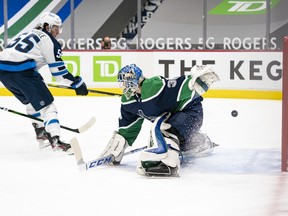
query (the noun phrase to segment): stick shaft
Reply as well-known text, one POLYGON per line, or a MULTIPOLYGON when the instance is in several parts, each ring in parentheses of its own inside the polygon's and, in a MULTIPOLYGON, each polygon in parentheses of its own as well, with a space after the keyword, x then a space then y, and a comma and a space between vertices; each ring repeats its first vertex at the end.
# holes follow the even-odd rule
MULTIPOLYGON (((41 122, 45 122, 43 120, 38 118, 31 115, 25 114, 11 109, 3 107, 0 107, 1 110, 5 111, 18 115, 28 118, 41 122)), ((81 133, 80 132, 78 128, 75 129, 61 125, 60 126, 61 128, 67 130, 77 133, 81 133)))
MULTIPOLYGON (((112 163, 114 161, 114 157, 113 155, 109 155, 104 157, 102 157, 86 162, 84 161, 82 152, 78 141, 76 137, 72 138, 74 139, 71 139, 70 143, 72 147, 74 154, 79 170, 84 171, 82 170, 87 170, 98 167, 103 165, 112 163)), ((147 146, 143 146, 143 147, 138 148, 125 152, 124 155, 125 156, 139 152, 147 148, 147 146)))
MULTIPOLYGON (((109 155, 109 156, 104 157, 93 160, 85 163, 86 170, 100 166, 106 164, 108 164, 114 161, 114 157, 113 155, 109 155)), ((139 152, 147 148, 147 146, 143 146, 143 147, 138 148, 125 152, 124 155, 125 156, 139 152)))
MULTIPOLYGON (((122 96, 122 94, 121 94, 110 92, 103 91, 91 89, 87 89, 89 93, 90 92, 93 93, 104 94, 112 96, 122 96)), ((71 87, 63 85, 53 84, 48 83, 47 85, 51 87, 58 88, 73 90, 76 90, 71 87)))

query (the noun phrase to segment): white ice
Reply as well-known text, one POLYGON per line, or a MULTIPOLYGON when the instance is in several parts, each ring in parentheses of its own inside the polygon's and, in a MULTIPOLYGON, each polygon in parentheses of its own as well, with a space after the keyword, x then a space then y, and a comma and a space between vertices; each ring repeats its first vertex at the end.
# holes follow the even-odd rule
MULTIPOLYGON (((118 215, 133 216, 137 215, 158 216, 174 215, 185 216, 288 216, 288 173, 280 172, 281 158, 281 101, 222 99, 205 99, 203 103, 205 120, 202 130, 208 134, 212 140, 220 145, 211 156, 193 159, 182 165, 179 178, 160 179, 143 177, 136 174, 135 169, 139 153, 124 157, 120 166, 103 166, 88 171, 80 172, 73 156, 62 155, 54 152, 49 148, 40 150, 35 140, 35 135, 29 119, 18 115, 0 110, 0 216, 83 216, 118 215), (238 117, 232 117, 230 112, 235 109, 239 112, 238 117)), ((118 97, 55 97, 55 102, 62 125, 75 128, 86 122, 91 116, 95 116, 97 120, 95 125, 88 131, 82 134, 77 134, 62 130, 62 138, 68 141, 74 136, 78 138, 86 161, 96 159, 109 140, 113 132, 117 127, 120 102, 118 97)), ((13 97, 0 97, 0 106, 5 107, 25 113, 25 107, 13 97)), ((146 122, 140 135, 133 147, 139 147, 147 145, 150 123, 146 122)))

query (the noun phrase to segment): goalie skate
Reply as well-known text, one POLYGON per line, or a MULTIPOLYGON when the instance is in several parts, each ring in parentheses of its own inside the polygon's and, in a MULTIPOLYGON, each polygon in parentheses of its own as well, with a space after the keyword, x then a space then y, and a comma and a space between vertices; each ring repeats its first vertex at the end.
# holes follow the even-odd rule
POLYGON ((140 175, 150 177, 179 177, 178 170, 178 168, 176 167, 173 168, 173 167, 168 166, 162 162, 158 165, 153 167, 143 168, 142 166, 138 166, 137 169, 137 173, 140 175))

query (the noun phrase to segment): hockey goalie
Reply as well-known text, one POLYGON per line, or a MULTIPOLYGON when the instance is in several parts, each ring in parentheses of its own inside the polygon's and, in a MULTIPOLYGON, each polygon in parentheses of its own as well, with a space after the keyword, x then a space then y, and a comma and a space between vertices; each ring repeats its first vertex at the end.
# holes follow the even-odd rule
POLYGON ((133 63, 122 68, 118 74, 118 82, 120 87, 123 91, 123 95, 121 99, 121 115, 119 119, 119 127, 114 133, 108 144, 100 156, 103 157, 110 155, 114 156, 113 164, 120 164, 125 150, 128 146, 132 146, 140 132, 143 123, 145 119, 152 122, 150 133, 150 139, 148 148, 141 152, 137 169, 138 174, 146 176, 179 176, 180 164, 179 154, 203 155, 212 153, 215 145, 208 136, 200 131, 203 121, 202 94, 206 92, 210 88, 211 84, 219 80, 218 76, 212 68, 204 65, 192 67, 190 74, 172 79, 167 79, 161 76, 156 76, 149 78, 144 77, 141 69, 133 63))

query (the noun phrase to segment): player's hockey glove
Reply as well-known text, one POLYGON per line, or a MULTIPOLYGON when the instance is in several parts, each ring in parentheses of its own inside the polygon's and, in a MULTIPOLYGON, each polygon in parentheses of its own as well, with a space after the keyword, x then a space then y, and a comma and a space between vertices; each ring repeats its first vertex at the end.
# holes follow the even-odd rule
POLYGON ((114 157, 114 159, 113 164, 115 165, 120 163, 123 157, 125 149, 128 147, 128 144, 124 137, 119 134, 115 131, 114 131, 113 135, 108 144, 104 150, 101 154, 100 157, 104 157, 106 156, 113 155, 114 157))
POLYGON ((75 80, 71 85, 72 88, 75 89, 76 95, 86 95, 88 94, 88 90, 86 85, 80 76, 75 76, 75 80))

